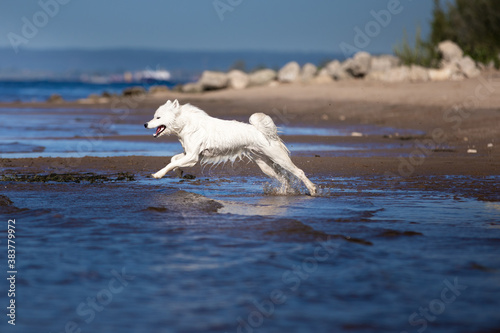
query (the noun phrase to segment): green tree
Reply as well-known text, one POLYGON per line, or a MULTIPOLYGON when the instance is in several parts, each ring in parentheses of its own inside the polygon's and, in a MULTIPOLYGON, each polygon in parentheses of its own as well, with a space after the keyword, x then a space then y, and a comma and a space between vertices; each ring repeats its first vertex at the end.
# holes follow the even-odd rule
POLYGON ((448 38, 457 43, 464 51, 467 54, 477 61, 485 63, 493 61, 498 65, 500 61, 498 57, 500 52, 500 1, 496 0, 476 0, 472 1, 456 0, 456 5, 449 4, 448 12, 449 22, 449 27, 453 29, 453 34, 448 38))
POLYGON ((403 40, 395 49, 395 53, 405 64, 438 65, 439 55, 436 50, 439 43, 445 40, 450 40, 456 43, 463 49, 465 54, 470 55, 474 60, 484 63, 494 62, 497 68, 500 64, 500 0, 456 0, 452 2, 447 2, 444 10, 441 0, 434 0, 433 18, 431 22, 431 31, 428 41, 423 40, 418 30, 415 39, 414 47, 410 46, 406 33, 403 40))

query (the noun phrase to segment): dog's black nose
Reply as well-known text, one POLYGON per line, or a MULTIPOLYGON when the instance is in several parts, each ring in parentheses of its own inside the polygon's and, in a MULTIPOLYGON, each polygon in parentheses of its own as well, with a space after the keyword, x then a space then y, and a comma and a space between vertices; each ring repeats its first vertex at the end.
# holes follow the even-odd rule
POLYGON ((145 122, 144 127, 147 128, 148 124, 146 123, 145 122))

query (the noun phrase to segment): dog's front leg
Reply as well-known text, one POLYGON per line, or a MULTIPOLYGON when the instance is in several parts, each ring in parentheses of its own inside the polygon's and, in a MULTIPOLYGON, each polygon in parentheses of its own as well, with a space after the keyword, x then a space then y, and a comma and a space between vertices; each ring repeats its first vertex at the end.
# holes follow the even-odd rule
POLYGON ((187 167, 191 167, 195 165, 198 161, 199 157, 198 154, 186 154, 180 158, 173 160, 164 168, 160 170, 156 173, 151 175, 155 178, 158 179, 163 177, 170 171, 176 168, 187 167))
POLYGON ((159 179, 165 176, 168 171, 168 169, 166 169, 170 166, 168 164, 167 167, 164 168, 157 172, 158 173, 152 174, 153 179, 154 178, 159 179))

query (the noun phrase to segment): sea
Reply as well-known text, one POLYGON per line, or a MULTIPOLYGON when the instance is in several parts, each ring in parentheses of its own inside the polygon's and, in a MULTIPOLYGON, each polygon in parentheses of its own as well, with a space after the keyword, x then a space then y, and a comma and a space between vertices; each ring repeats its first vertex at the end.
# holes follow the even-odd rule
POLYGON ((196 81, 204 70, 227 71, 231 69, 238 69, 248 72, 263 68, 269 68, 277 70, 290 61, 296 61, 301 65, 310 62, 320 67, 332 59, 343 59, 342 55, 325 52, 286 51, 177 51, 116 49, 106 50, 37 50, 29 49, 14 53, 12 49, 0 48, 0 102, 39 102, 47 100, 52 94, 57 94, 67 101, 73 101, 94 94, 100 95, 105 92, 112 94, 119 94, 126 88, 132 86, 141 86, 147 89, 152 85, 165 85, 171 88, 179 84, 196 81), (169 80, 140 79, 136 80, 125 77, 146 71, 150 72, 165 71, 170 74, 169 80))
POLYGON ((91 95, 101 95, 105 93, 120 95, 126 88, 131 87, 140 86, 147 90, 154 85, 164 85, 171 88, 178 84, 184 83, 184 80, 161 81, 135 82, 130 82, 96 83, 73 80, 64 81, 62 80, 10 80, 6 81, 0 81, 0 102, 43 102, 48 100, 51 95, 59 95, 66 101, 74 101, 85 98, 91 95))

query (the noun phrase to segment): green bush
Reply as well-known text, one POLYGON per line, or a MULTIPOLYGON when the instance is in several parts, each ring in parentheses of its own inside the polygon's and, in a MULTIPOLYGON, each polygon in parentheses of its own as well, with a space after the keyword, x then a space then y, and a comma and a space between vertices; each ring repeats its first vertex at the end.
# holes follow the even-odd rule
POLYGON ((403 40, 400 45, 394 46, 394 52, 397 57, 401 60, 404 65, 417 65, 427 67, 435 67, 437 64, 437 56, 433 46, 429 43, 423 40, 421 36, 421 29, 417 28, 414 45, 413 48, 410 44, 406 31, 404 31, 404 35, 403 40))

